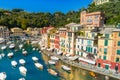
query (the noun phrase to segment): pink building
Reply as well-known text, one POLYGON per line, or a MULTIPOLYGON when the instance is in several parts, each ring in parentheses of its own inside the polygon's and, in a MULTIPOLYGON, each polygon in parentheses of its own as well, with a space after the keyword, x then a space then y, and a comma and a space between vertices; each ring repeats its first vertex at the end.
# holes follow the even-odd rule
POLYGON ((88 27, 102 27, 104 24, 104 18, 105 20, 104 15, 104 13, 100 12, 86 13, 88 12, 85 11, 81 12, 80 23, 81 24, 86 25, 88 27))

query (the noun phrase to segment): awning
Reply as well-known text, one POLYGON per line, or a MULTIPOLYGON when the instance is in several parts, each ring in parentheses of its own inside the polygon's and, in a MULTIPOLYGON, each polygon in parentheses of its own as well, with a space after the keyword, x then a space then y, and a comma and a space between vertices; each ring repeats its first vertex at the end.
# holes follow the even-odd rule
POLYGON ((59 55, 60 55, 64 52, 60 51, 56 53, 58 54, 59 55))
POLYGON ((79 57, 79 60, 87 62, 91 64, 95 64, 96 62, 92 60, 84 59, 86 58, 79 57))
POLYGON ((79 56, 71 56, 69 57, 68 58, 68 59, 73 60, 75 60, 79 58, 79 56))

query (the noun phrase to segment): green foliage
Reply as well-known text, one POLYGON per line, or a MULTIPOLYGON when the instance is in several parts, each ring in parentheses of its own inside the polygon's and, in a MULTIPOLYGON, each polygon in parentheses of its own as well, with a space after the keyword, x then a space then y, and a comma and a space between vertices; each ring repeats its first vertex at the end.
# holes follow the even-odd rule
POLYGON ((113 1, 112 2, 104 3, 105 4, 95 6, 94 3, 90 4, 87 10, 90 12, 101 11, 105 13, 105 23, 108 24, 115 24, 120 23, 120 1, 117 2, 113 1))

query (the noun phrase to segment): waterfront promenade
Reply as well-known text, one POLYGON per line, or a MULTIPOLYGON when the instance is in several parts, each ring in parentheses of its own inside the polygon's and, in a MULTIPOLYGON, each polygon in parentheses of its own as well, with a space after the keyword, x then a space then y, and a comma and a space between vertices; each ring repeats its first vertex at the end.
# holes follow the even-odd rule
POLYGON ((52 52, 46 50, 42 50, 42 53, 48 56, 48 55, 52 55, 57 56, 60 60, 69 65, 79 68, 83 69, 94 72, 100 74, 107 76, 108 79, 109 77, 108 76, 115 78, 119 80, 120 80, 120 73, 116 74, 115 71, 103 69, 104 68, 97 67, 90 64, 86 64, 82 62, 78 62, 69 60, 66 56, 62 56, 52 52))

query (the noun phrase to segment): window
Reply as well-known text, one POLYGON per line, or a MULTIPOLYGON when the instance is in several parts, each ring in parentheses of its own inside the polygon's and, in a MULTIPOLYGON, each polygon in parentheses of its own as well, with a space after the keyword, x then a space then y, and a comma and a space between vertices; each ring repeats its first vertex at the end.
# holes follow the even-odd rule
POLYGON ((92 48, 90 48, 91 50, 91 54, 92 52, 92 48))
POLYGON ((81 51, 81 56, 83 56, 83 53, 81 51))
POLYGON ((96 49, 94 49, 94 54, 96 54, 96 49))
POLYGON ((79 51, 77 51, 77 54, 79 54, 79 51))
POLYGON ((76 47, 79 48, 79 45, 76 47))
POLYGON ((120 31, 119 33, 119 38, 120 36, 120 31))
POLYGON ((72 37, 72 33, 68 32, 68 36, 72 37))
POLYGON ((107 48, 104 48, 104 54, 107 54, 107 48))
POLYGON ((103 56, 103 60, 106 60, 106 56, 103 56))
POLYGON ((105 34, 105 38, 109 38, 109 34, 105 34))
POLYGON ((117 50, 117 54, 120 55, 120 50, 117 50))
POLYGON ((120 41, 118 41, 118 46, 120 46, 120 41))
POLYGON ((81 50, 83 50, 83 46, 81 46, 81 50))
POLYGON ((119 58, 116 58, 116 62, 119 62, 119 58))
POLYGON ((101 56, 98 57, 101 59, 101 56))
POLYGON ((108 46, 108 40, 105 40, 104 45, 104 46, 108 46))
POLYGON ((102 52, 102 49, 100 47, 100 52, 102 52))
POLYGON ((82 38, 82 43, 83 45, 84 41, 82 38))

